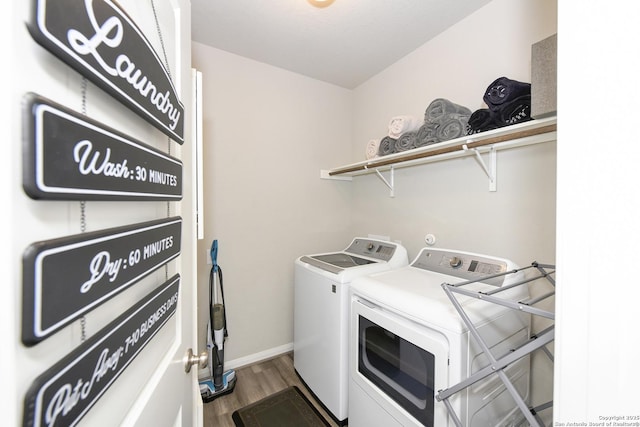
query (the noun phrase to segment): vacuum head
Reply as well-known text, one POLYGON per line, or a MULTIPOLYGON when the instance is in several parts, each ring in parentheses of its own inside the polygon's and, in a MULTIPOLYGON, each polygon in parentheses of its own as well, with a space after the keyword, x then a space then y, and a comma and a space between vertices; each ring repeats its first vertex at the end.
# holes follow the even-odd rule
POLYGON ((217 390, 213 383, 212 379, 207 379, 199 382, 201 396, 204 403, 210 402, 221 396, 231 393, 234 389, 237 381, 235 370, 230 369, 224 372, 222 376, 222 387, 217 390))

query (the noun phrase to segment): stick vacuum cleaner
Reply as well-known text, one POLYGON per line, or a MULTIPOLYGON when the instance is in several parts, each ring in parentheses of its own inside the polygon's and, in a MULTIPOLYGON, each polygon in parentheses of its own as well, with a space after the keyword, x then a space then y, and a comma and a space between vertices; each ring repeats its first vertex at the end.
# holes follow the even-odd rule
POLYGON ((211 247, 211 258, 212 266, 209 277, 209 318, 207 326, 207 342, 209 377, 199 381, 201 396, 205 403, 210 402, 218 397, 233 392, 236 382, 235 370, 224 370, 224 342, 227 336, 226 317, 224 306, 223 277, 221 268, 217 263, 218 241, 214 240, 211 247), (218 298, 218 286, 220 291, 220 298, 218 298), (216 287, 216 277, 219 281, 216 287))

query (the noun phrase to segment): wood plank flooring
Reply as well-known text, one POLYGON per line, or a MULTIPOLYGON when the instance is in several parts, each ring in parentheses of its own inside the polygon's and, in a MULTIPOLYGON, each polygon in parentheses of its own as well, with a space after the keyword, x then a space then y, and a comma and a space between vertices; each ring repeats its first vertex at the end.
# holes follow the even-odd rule
POLYGON ((231 417, 234 411, 276 392, 293 385, 297 386, 322 414, 332 427, 337 427, 337 425, 310 393, 308 389, 304 386, 295 372, 293 365, 293 353, 289 352, 280 356, 248 366, 236 369, 237 382, 233 392, 219 397, 211 402, 204 403, 203 414, 203 427, 236 427, 231 417))

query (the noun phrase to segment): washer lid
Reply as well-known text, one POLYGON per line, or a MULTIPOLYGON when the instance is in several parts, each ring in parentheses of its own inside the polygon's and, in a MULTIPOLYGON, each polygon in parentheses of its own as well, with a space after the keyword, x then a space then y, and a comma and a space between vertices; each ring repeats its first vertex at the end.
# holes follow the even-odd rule
POLYGON ((297 261, 337 275, 350 271, 349 276, 342 279, 350 281, 352 277, 381 271, 408 265, 407 251, 401 244, 373 239, 356 237, 346 249, 342 251, 301 256, 297 261))
POLYGON ((358 257, 344 253, 333 253, 329 254, 323 254, 307 256, 302 256, 301 261, 307 263, 323 270, 337 274, 341 272, 345 269, 359 266, 377 263, 378 261, 371 260, 358 257))
POLYGON ((344 253, 333 253, 335 254, 315 255, 310 256, 311 258, 316 259, 335 266, 343 268, 348 268, 363 265, 371 264, 377 261, 375 261, 358 257, 344 253))

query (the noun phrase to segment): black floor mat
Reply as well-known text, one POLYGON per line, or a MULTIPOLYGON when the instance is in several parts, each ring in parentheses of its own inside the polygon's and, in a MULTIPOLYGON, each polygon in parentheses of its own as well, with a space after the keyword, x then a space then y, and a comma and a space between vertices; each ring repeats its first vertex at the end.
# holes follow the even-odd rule
POLYGON ((331 427, 313 405, 296 386, 291 386, 236 411, 232 415, 232 419, 237 427, 331 427))

